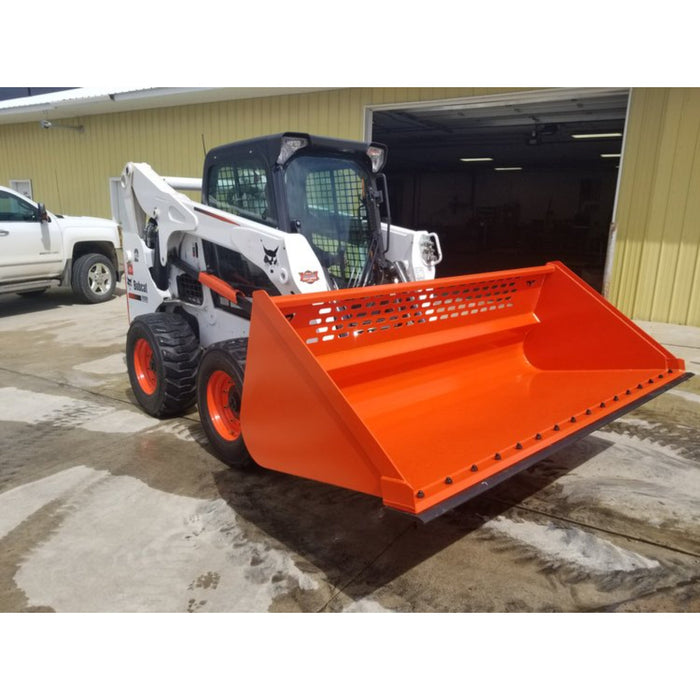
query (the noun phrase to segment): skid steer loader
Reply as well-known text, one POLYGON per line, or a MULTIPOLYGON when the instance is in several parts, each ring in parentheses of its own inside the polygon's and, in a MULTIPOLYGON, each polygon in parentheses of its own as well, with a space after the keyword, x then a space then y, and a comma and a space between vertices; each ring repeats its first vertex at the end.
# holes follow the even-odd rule
POLYGON ((442 255, 437 234, 391 225, 382 145, 287 133, 217 147, 206 154, 199 204, 173 187, 185 187, 180 179, 167 181, 145 164, 128 163, 120 177, 129 320, 126 350, 129 377, 136 400, 146 412, 159 418, 184 414, 197 403, 204 431, 217 455, 231 466, 253 464, 381 497, 385 506, 428 521, 686 379, 684 365, 559 262, 506 271, 435 279, 442 255))

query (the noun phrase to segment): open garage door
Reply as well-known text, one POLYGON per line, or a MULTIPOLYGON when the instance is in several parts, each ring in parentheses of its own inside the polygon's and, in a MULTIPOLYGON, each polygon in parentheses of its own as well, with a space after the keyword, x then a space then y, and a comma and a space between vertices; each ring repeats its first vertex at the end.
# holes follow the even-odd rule
POLYGON ((577 90, 523 92, 438 103, 414 104, 371 109, 371 138, 389 146, 388 173, 393 222, 412 228, 425 228, 439 232, 445 257, 439 271, 440 276, 532 266, 552 260, 561 260, 596 289, 602 289, 609 231, 613 215, 627 108, 628 90, 577 90))

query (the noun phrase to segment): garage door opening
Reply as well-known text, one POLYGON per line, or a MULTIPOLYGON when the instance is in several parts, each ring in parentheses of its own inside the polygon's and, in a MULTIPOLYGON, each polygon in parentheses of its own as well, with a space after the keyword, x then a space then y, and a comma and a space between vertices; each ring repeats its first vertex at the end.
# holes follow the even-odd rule
POLYGON ((561 260, 596 289, 602 290, 606 254, 618 180, 628 96, 623 90, 596 94, 585 91, 571 98, 526 101, 525 93, 484 106, 484 101, 399 107, 372 110, 372 139, 390 147, 387 168, 393 222, 412 228, 438 232, 445 257, 438 271, 439 277, 541 264, 550 260, 561 260))

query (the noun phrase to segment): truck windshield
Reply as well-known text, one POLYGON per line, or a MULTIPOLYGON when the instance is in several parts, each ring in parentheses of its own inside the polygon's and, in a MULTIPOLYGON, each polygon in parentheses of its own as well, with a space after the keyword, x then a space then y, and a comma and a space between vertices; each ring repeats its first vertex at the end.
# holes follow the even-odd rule
POLYGON ((366 194, 371 186, 369 176, 358 163, 348 159, 328 156, 302 155, 289 162, 285 174, 285 185, 289 215, 297 231, 304 235, 335 284, 340 287, 351 287, 361 285, 368 262, 368 254, 372 237, 366 194))

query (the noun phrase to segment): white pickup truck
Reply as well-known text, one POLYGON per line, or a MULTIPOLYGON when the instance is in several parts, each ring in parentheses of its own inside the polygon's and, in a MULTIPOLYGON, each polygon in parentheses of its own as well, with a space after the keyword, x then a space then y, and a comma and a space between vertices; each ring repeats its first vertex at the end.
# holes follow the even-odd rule
POLYGON ((70 286, 79 298, 88 303, 105 302, 114 295, 115 286, 123 271, 121 232, 117 223, 108 219, 56 215, 47 211, 43 204, 37 203, 13 190, 0 185, 0 293, 15 293, 27 296, 37 295, 54 286, 70 286))

